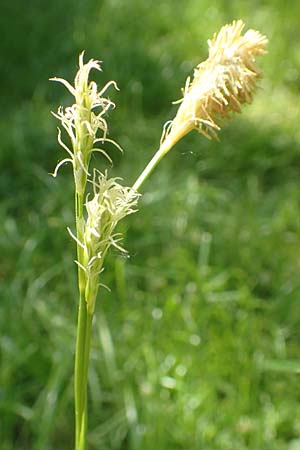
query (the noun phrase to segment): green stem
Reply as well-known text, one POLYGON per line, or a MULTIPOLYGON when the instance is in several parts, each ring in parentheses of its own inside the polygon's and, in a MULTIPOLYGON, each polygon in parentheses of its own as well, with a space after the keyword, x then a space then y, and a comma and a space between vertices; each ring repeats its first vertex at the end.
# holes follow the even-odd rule
POLYGON ((84 324, 84 336, 82 333, 80 341, 82 345, 78 347, 78 353, 77 360, 79 372, 78 371, 79 378, 77 387, 78 391, 78 420, 76 426, 76 445, 75 450, 86 450, 87 419, 88 414, 87 399, 88 374, 91 340, 91 335, 93 315, 87 311, 87 303, 83 298, 84 305, 82 305, 82 311, 84 311, 82 318, 82 324, 84 324))
POLYGON ((80 295, 78 315, 77 332, 76 341, 75 360, 74 381, 75 403, 75 450, 80 450, 79 444, 82 427, 82 419, 86 406, 84 399, 84 392, 83 388, 84 384, 84 370, 82 361, 83 361, 85 353, 85 346, 86 328, 87 316, 86 303, 84 297, 80 295))
POLYGON ((173 147, 174 143, 175 142, 170 139, 166 139, 162 144, 158 150, 148 164, 136 181, 132 187, 134 190, 138 191, 144 182, 150 175, 154 169, 169 150, 173 147))
MULTIPOLYGON (((75 357, 74 380, 75 408, 75 450, 86 450, 87 413, 87 394, 88 370, 90 350, 92 321, 93 315, 88 312, 85 296, 85 285, 86 283, 84 271, 78 266, 79 303, 77 328, 75 357)), ((76 233, 79 241, 83 243, 84 232, 83 209, 83 196, 77 192, 75 198, 76 233)), ((84 257, 83 248, 77 243, 77 259, 79 263, 83 265, 83 259, 84 257)))

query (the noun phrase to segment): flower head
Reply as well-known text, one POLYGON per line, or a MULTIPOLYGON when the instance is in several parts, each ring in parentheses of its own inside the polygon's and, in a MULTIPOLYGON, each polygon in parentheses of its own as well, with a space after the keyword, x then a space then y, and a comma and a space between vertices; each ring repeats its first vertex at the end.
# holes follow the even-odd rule
POLYGON ((229 117, 230 112, 240 112, 241 105, 251 102, 257 81, 262 75, 255 63, 256 56, 264 54, 268 39, 257 31, 249 30, 242 36, 244 25, 242 19, 222 27, 219 33, 214 35, 212 40, 208 40, 209 52, 209 58, 197 66, 194 71, 194 76, 192 82, 188 77, 177 114, 173 121, 168 124, 162 136, 162 142, 168 141, 168 146, 173 145, 186 134, 194 128, 209 138, 212 136, 217 138, 216 132, 220 130, 220 119, 229 117))
POLYGON ((114 103, 104 96, 105 91, 112 85, 117 89, 117 85, 114 81, 110 81, 99 92, 97 85, 94 81, 89 81, 90 71, 93 69, 101 71, 100 61, 91 59, 85 64, 83 60, 84 52, 79 55, 79 69, 75 77, 74 87, 66 80, 59 78, 52 78, 51 80, 61 82, 75 98, 75 103, 71 106, 65 108, 60 107, 54 116, 60 120, 63 127, 69 136, 71 143, 71 149, 62 141, 60 128, 58 134, 58 140, 60 144, 67 152, 69 156, 58 164, 54 172, 55 177, 59 167, 66 162, 72 162, 76 187, 76 191, 83 194, 87 180, 89 164, 92 152, 99 152, 103 154, 111 161, 106 152, 102 149, 96 147, 96 143, 108 141, 120 148, 114 141, 107 139, 107 124, 104 116, 108 109, 115 106, 114 103))
POLYGON ((122 186, 119 182, 117 178, 107 178, 107 171, 103 174, 95 170, 93 183, 94 195, 92 199, 86 202, 87 217, 85 225, 83 246, 84 250, 84 270, 86 274, 86 299, 90 308, 93 309, 98 289, 98 275, 102 272, 104 259, 109 248, 113 246, 124 253, 126 251, 119 245, 122 238, 121 233, 115 233, 115 229, 120 220, 126 216, 135 212, 139 194, 130 188, 122 186))

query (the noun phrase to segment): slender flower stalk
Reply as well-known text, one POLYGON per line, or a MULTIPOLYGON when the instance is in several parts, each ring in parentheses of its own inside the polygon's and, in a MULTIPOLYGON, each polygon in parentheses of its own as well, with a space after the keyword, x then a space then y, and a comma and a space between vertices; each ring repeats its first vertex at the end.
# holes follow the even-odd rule
POLYGON ((175 118, 167 123, 164 128, 159 149, 133 186, 137 191, 142 184, 163 157, 177 142, 194 129, 208 138, 218 139, 217 133, 220 129, 222 121, 229 119, 232 112, 240 112, 243 104, 251 102, 256 88, 257 81, 262 75, 255 63, 256 56, 263 55, 266 51, 267 38, 257 31, 249 30, 242 36, 244 25, 242 19, 222 27, 219 33, 214 35, 212 40, 208 40, 209 52, 208 59, 195 67, 193 80, 187 79, 183 93, 183 98, 176 103, 180 104, 175 118))
POLYGON ((127 215, 136 211, 135 206, 140 195, 130 188, 122 187, 116 179, 109 179, 107 175, 94 170, 94 176, 91 180, 89 167, 92 153, 97 152, 103 154, 111 163, 111 159, 104 149, 96 145, 109 142, 121 150, 118 144, 107 138, 107 124, 104 116, 108 109, 115 106, 111 101, 103 96, 110 85, 117 87, 114 81, 108 83, 99 92, 95 82, 88 80, 91 69, 101 70, 99 61, 89 60, 85 65, 82 52, 79 58, 79 69, 75 77, 74 86, 65 80, 60 78, 51 79, 63 84, 75 98, 75 103, 71 106, 64 109, 60 107, 54 116, 59 119, 70 140, 70 148, 63 142, 61 130, 58 128, 58 141, 69 156, 57 164, 53 176, 56 177, 59 169, 63 164, 68 162, 72 164, 74 177, 75 191, 75 212, 76 234, 68 229, 77 246, 77 254, 79 297, 79 302, 75 358, 74 381, 75 409, 75 450, 86 450, 87 418, 87 390, 92 324, 96 299, 99 287, 99 276, 102 271, 106 254, 110 246, 116 246, 121 252, 126 251, 120 246, 121 236, 115 233, 115 229, 119 221, 127 215), (85 205, 84 200, 86 194, 87 180, 93 185, 93 197, 90 201, 87 195, 85 205))

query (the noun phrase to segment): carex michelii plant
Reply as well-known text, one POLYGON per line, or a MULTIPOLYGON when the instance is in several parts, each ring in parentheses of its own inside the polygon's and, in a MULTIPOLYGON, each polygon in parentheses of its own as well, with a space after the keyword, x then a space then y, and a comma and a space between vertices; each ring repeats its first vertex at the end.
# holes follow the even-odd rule
POLYGON ((123 186, 120 179, 109 177, 108 172, 90 168, 92 152, 98 152, 111 161, 110 157, 102 147, 108 142, 121 150, 120 146, 108 137, 108 130, 105 116, 108 110, 116 106, 105 95, 110 86, 118 89, 115 81, 110 81, 100 91, 94 81, 88 81, 91 69, 101 70, 100 61, 91 60, 84 64, 83 53, 79 56, 79 68, 73 85, 63 79, 57 78, 51 79, 63 84, 75 98, 74 104, 66 108, 60 107, 54 115, 59 121, 69 137, 69 144, 63 143, 61 128, 58 129, 58 142, 69 155, 56 166, 53 176, 56 176, 59 169, 63 164, 69 162, 73 168, 75 191, 75 233, 68 229, 77 246, 77 254, 79 301, 74 374, 75 404, 75 450, 86 450, 87 418, 87 385, 92 323, 97 295, 100 285, 100 275, 104 268, 105 257, 110 247, 115 247, 121 252, 125 252, 122 246, 122 236, 115 231, 119 221, 136 211, 142 185, 159 162, 174 146, 177 142, 194 129, 208 138, 218 139, 218 132, 224 120, 230 118, 230 113, 240 112, 243 104, 251 102, 261 73, 255 63, 256 56, 263 55, 266 50, 267 39, 257 31, 249 30, 243 35, 244 22, 239 20, 226 25, 208 41, 209 57, 195 68, 193 78, 188 78, 182 91, 183 97, 178 101, 179 107, 175 118, 164 125, 159 148, 131 188, 123 186), (92 194, 87 194, 87 183, 92 185, 92 194))

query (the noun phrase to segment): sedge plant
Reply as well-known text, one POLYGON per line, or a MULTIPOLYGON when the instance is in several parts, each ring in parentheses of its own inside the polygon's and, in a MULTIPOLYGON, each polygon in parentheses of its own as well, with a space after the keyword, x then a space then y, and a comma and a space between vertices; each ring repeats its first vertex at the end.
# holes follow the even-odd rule
POLYGON ((224 27, 208 41, 209 57, 195 68, 193 78, 187 78, 183 91, 182 99, 178 101, 179 105, 176 116, 164 126, 159 148, 135 182, 132 187, 123 186, 119 178, 109 178, 108 172, 90 168, 92 153, 100 153, 111 162, 111 158, 103 147, 108 141, 122 152, 119 145, 108 137, 108 129, 105 116, 108 111, 116 105, 104 95, 110 87, 118 89, 115 82, 111 81, 99 90, 95 82, 89 80, 91 69, 101 71, 101 63, 92 59, 84 63, 84 52, 79 56, 79 67, 73 85, 61 78, 51 79, 63 84, 76 99, 72 106, 64 108, 60 107, 54 115, 60 122, 69 139, 69 145, 63 141, 61 128, 58 128, 58 142, 67 153, 67 157, 58 163, 53 174, 55 178, 62 164, 70 163, 73 167, 75 202, 75 233, 68 229, 77 246, 78 288, 79 296, 74 375, 75 419, 75 450, 87 450, 87 424, 88 412, 87 387, 92 325, 98 291, 100 286, 100 275, 104 268, 105 257, 111 246, 115 247, 121 252, 126 252, 122 246, 122 235, 116 231, 117 223, 128 215, 136 212, 141 188, 143 184, 160 161, 184 136, 194 129, 208 138, 218 139, 218 133, 224 120, 230 118, 230 113, 240 112, 243 104, 251 102, 261 73, 255 63, 256 57, 265 53, 267 38, 257 31, 249 30, 242 35, 244 24, 240 19, 224 27), (88 183, 92 188, 92 193, 87 194, 88 183))

